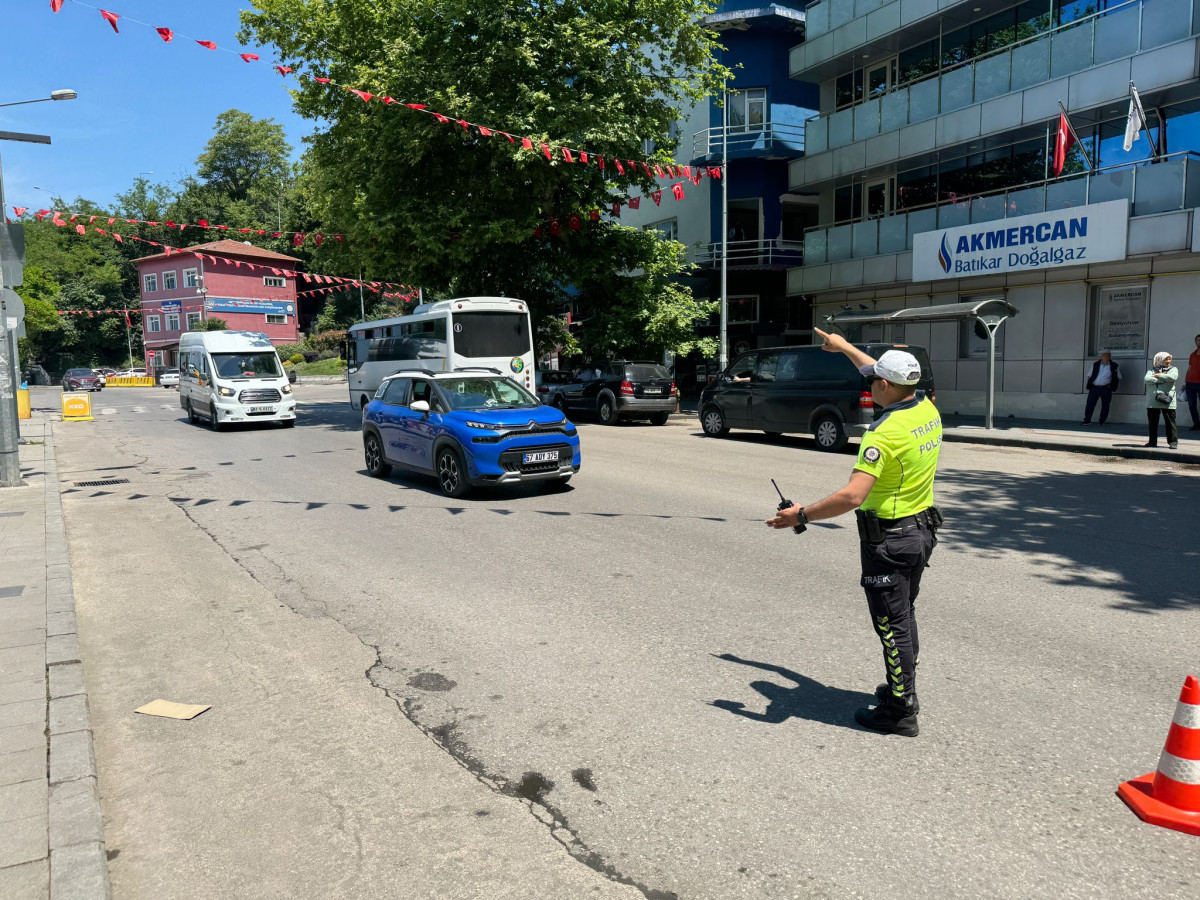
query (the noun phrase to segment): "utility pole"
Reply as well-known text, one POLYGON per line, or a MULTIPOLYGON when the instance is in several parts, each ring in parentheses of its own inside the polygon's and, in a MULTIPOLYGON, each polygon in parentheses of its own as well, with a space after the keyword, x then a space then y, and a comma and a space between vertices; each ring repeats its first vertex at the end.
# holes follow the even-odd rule
POLYGON ((720 176, 722 195, 722 223, 721 228, 722 240, 721 273, 719 371, 724 372, 728 365, 727 326, 728 306, 727 294, 728 284, 727 278, 728 260, 728 155, 727 147, 728 135, 728 94, 727 87, 723 85, 722 128, 722 163, 720 176))
MULTIPOLYGON (((11 344, 7 326, 7 313, 0 309, 0 487, 14 487, 22 485, 19 458, 19 439, 17 401, 16 394, 17 386, 13 374, 13 362, 10 358, 11 344)), ((4 288, 3 272, 0 268, 0 293, 4 288)))

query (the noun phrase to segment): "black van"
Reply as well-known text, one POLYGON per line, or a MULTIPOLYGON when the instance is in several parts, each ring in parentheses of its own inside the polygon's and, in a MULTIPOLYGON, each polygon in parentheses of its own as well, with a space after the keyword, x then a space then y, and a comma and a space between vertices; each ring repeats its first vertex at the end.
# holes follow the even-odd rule
MULTIPOLYGON (((819 450, 840 451, 851 435, 862 435, 878 413, 865 378, 844 354, 825 351, 819 346, 760 348, 738 357, 728 369, 702 391, 698 407, 703 431, 711 437, 724 436, 730 428, 762 430, 769 435, 788 433, 813 433, 819 450)), ((932 399, 936 396, 932 371, 925 348, 905 345, 874 343, 855 345, 877 360, 888 349, 901 349, 917 357, 923 374, 917 387, 932 399)))

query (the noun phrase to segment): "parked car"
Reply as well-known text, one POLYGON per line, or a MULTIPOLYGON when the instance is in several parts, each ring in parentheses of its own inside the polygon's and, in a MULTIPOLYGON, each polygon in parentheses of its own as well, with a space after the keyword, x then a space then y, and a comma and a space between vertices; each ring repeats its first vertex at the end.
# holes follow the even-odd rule
POLYGON ((661 365, 651 362, 634 362, 619 360, 594 364, 577 371, 569 384, 560 387, 556 396, 556 405, 569 415, 576 412, 594 413, 602 424, 615 425, 623 418, 648 418, 654 425, 665 425, 678 404, 676 388, 667 370, 661 365), (560 393, 562 398, 561 404, 557 402, 560 393))
MULTIPOLYGON (((707 436, 723 436, 732 428, 761 430, 770 435, 789 433, 812 433, 820 450, 836 451, 844 447, 850 437, 863 434, 879 413, 866 380, 845 354, 825 352, 820 346, 761 348, 742 355, 701 392, 699 406, 701 426, 707 436)), ((921 364, 922 376, 917 388, 935 400, 935 388, 931 366, 925 348, 903 345, 874 343, 855 345, 876 359, 888 349, 902 349, 914 355, 921 364)))
POLYGON ((423 370, 402 370, 386 377, 363 413, 362 430, 366 468, 373 477, 386 477, 394 466, 435 476, 444 495, 461 498, 472 486, 542 481, 550 488, 564 487, 581 466, 579 437, 575 426, 559 411, 539 403, 535 396, 511 379, 496 373, 462 369, 439 374, 423 370))
POLYGON ((546 370, 538 369, 535 373, 535 388, 539 399, 543 404, 557 406, 561 409, 566 409, 562 404, 564 396, 561 389, 572 381, 572 375, 569 371, 561 370, 546 370))
POLYGON ((179 369, 175 368, 163 370, 159 375, 159 384, 165 388, 178 388, 180 380, 180 374, 179 369))
POLYGON ((63 376, 62 385, 64 391, 99 391, 103 388, 96 374, 90 368, 73 368, 66 371, 63 376))

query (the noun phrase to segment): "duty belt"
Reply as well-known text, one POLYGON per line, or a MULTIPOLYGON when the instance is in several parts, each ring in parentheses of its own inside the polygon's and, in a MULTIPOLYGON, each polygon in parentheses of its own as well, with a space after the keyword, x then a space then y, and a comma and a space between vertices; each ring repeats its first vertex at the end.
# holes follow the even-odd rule
POLYGON ((923 525, 927 527, 934 527, 928 511, 926 510, 916 514, 904 517, 894 519, 880 518, 879 523, 884 530, 888 530, 899 529, 911 525, 923 525))

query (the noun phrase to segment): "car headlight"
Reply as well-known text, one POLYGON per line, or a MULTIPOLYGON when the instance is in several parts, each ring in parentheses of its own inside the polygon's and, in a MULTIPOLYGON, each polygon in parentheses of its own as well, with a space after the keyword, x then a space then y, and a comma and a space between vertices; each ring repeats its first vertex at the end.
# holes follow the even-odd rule
POLYGON ((291 386, 285 384, 281 389, 281 394, 291 394, 292 390, 291 386))
POLYGON ((235 392, 233 389, 225 387, 218 387, 218 393, 220 396, 231 397, 235 396, 235 392))
POLYGON ((501 430, 502 427, 491 424, 472 421, 467 420, 465 423, 468 427, 486 430, 501 430))

